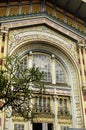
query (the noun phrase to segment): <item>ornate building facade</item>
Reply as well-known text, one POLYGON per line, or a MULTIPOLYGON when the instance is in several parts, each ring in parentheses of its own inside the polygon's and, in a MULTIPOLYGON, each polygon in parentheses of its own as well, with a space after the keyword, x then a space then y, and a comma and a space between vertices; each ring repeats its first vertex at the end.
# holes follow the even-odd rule
POLYGON ((34 114, 33 121, 25 121, 20 117, 14 116, 11 118, 7 118, 5 113, 0 112, 0 129, 3 130, 61 130, 65 130, 69 127, 70 128, 86 128, 86 2, 81 0, 39 0, 4 0, 0 2, 0 67, 2 67, 3 61, 3 57, 17 54, 20 58, 22 62, 22 66, 28 66, 30 69, 32 66, 37 67, 44 72, 45 93, 40 94, 38 87, 33 87, 34 95, 34 100, 32 100, 33 106, 34 104, 33 110, 34 114))

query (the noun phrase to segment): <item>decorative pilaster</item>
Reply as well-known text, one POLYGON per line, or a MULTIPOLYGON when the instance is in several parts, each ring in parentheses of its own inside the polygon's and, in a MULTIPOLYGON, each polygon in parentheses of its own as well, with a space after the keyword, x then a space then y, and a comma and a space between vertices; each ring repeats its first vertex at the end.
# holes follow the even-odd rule
POLYGON ((9 49, 7 49, 8 35, 8 30, 4 27, 5 28, 1 29, 0 40, 0 66, 2 66, 2 62, 3 58, 7 56, 7 50, 9 49))
MULTIPOLYGON (((84 46, 83 46, 83 60, 84 60, 84 70, 85 70, 85 83, 86 83, 86 43, 85 43, 86 41, 83 42, 84 46)), ((86 85, 86 84, 85 85, 86 85)))
POLYGON ((83 53, 82 55, 83 48, 83 44, 79 44, 79 53, 80 65, 81 72, 82 82, 82 86, 85 82, 85 74, 83 61, 83 53))
POLYGON ((84 124, 83 122, 83 125, 86 129, 86 114, 85 110, 86 108, 85 103, 86 103, 85 99, 86 95, 85 96, 86 90, 86 73, 85 75, 86 71, 86 52, 85 54, 86 49, 86 45, 85 41, 86 43, 85 39, 84 41, 82 41, 79 45, 80 50, 79 48, 80 60, 81 65, 82 79, 82 86, 83 94, 81 91, 82 95, 82 98, 83 110, 84 115, 83 120, 84 124))
POLYGON ((84 62, 85 70, 86 72, 86 47, 84 47, 83 50, 84 62))

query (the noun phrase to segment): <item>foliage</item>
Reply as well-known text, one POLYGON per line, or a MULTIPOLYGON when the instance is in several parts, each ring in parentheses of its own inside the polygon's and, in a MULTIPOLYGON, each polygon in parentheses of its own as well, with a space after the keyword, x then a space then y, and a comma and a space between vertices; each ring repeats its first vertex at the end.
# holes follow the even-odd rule
POLYGON ((43 80, 43 73, 38 70, 40 69, 36 68, 36 70, 34 67, 30 69, 21 65, 21 62, 17 56, 15 57, 7 57, 4 61, 4 69, 2 70, 0 70, 0 100, 2 100, 2 103, 0 107, 0 110, 2 110, 6 108, 10 108, 8 107, 11 106, 14 113, 16 112, 19 115, 23 117, 28 120, 29 119, 31 118, 32 110, 32 105, 31 100, 33 97, 33 91, 32 86, 36 85, 41 90, 45 87, 41 81, 43 80))

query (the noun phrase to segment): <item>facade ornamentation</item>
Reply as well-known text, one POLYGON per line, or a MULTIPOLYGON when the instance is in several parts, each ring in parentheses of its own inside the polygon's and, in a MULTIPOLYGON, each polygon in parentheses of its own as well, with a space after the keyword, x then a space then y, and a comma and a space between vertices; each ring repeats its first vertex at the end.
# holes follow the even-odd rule
MULTIPOLYGON (((0 68, 3 69, 3 59, 4 57, 17 54, 21 60, 21 65, 30 68, 34 67, 39 69, 44 72, 45 92, 40 93, 40 89, 36 86, 32 87, 34 97, 31 101, 33 105, 32 109, 33 111, 33 117, 31 120, 27 121, 15 114, 10 118, 6 117, 6 113, 2 112, 0 115, 0 126, 1 130, 11 130, 9 129, 16 130, 46 130, 64 130, 69 127, 70 128, 86 128, 86 104, 85 106, 86 98, 86 29, 83 19, 77 18, 68 12, 64 13, 64 10, 58 7, 58 3, 56 4, 54 0, 49 1, 43 0, 44 1, 34 0, 21 0, 20 4, 10 1, 7 5, 6 0, 4 2, 0 2, 0 30, 1 28, 0 37, 0 68), (5 14, 5 8, 8 11, 5 14), (1 15, 2 9, 3 11, 1 15), (12 11, 13 8, 13 13, 12 11), (12 12, 12 17, 11 15, 12 12)), ((18 2, 17 0, 14 1, 18 2)), ((79 8, 83 5, 82 4, 79 8)), ((86 7, 86 3, 85 4, 86 7)))

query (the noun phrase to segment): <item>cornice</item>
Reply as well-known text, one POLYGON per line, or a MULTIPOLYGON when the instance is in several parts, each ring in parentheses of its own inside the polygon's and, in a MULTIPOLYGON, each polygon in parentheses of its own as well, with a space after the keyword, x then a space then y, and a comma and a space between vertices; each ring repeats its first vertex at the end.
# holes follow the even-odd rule
POLYGON ((82 32, 81 32, 77 29, 71 26, 66 23, 65 23, 59 19, 50 15, 49 14, 45 12, 46 13, 35 13, 33 14, 19 15, 6 17, 0 18, 1 25, 1 29, 3 29, 5 27, 9 29, 9 30, 12 29, 24 27, 26 26, 27 28, 27 26, 36 25, 45 24, 49 26, 58 31, 59 31, 64 34, 73 39, 77 41, 82 41, 80 40, 85 39, 86 35, 86 33, 82 32))

